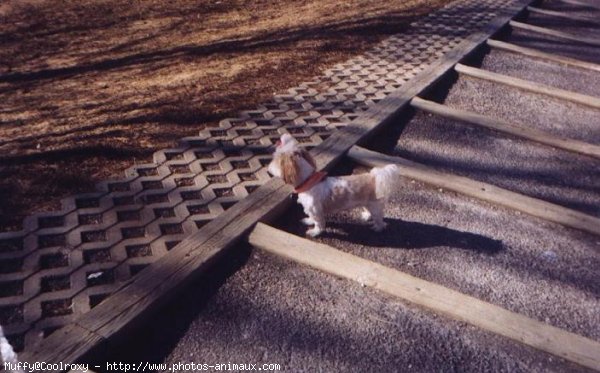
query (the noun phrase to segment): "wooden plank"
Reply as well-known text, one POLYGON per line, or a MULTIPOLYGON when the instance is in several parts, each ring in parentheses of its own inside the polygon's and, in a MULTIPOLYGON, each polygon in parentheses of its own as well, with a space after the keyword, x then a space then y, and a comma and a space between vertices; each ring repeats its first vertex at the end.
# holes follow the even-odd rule
POLYGON ((590 45, 595 46, 600 46, 600 40, 594 38, 590 38, 574 34, 561 31, 538 26, 528 24, 512 20, 508 23, 511 27, 541 34, 555 37, 567 40, 590 45))
POLYGON ((391 163, 399 165, 402 176, 459 193, 513 209, 540 218, 600 236, 600 219, 574 210, 497 187, 493 185, 468 178, 438 171, 424 165, 399 157, 389 156, 355 146, 347 153, 350 158, 364 165, 373 166, 380 166, 391 163))
MULTIPOLYGON (((38 362, 44 362, 54 364, 58 363, 69 364, 75 363, 79 358, 105 342, 104 338, 75 324, 70 324, 56 331, 29 350, 19 354, 19 360, 22 362, 27 362, 31 364, 38 362)), ((55 370, 57 373, 61 370, 55 370)))
POLYGON ((492 39, 488 39, 487 44, 490 47, 506 51, 521 54, 530 57, 546 60, 566 65, 589 70, 600 72, 600 65, 593 63, 559 55, 544 52, 534 49, 527 48, 497 40, 492 39))
POLYGON ((589 23, 597 25, 600 24, 598 20, 593 18, 569 13, 544 9, 532 6, 528 6, 527 11, 538 14, 546 15, 550 16, 574 21, 579 22, 589 23))
POLYGON ((468 123, 477 126, 505 133, 522 138, 576 153, 591 156, 600 159, 600 146, 595 145, 572 139, 557 136, 521 125, 515 125, 507 121, 467 111, 451 108, 451 107, 417 97, 411 101, 411 106, 421 110, 448 118, 468 123))
POLYGON ((500 74, 489 71, 460 64, 457 64, 454 69, 461 74, 498 83, 533 92, 573 102, 594 108, 600 109, 600 98, 561 89, 550 86, 521 79, 502 74, 500 74))
MULTIPOLYGON (((274 217, 289 205, 292 188, 284 185, 280 179, 274 179, 258 189, 172 249, 169 253, 128 281, 114 294, 76 321, 75 327, 92 333, 97 337, 106 339, 120 336, 131 325, 138 324, 173 295, 173 291, 179 288, 204 270, 225 250, 233 244, 259 221, 274 217)), ((523 11, 530 1, 520 0, 512 5, 483 31, 470 37, 441 59, 427 68, 419 75, 376 105, 363 112, 344 129, 336 132, 312 151, 318 163, 319 169, 326 169, 336 163, 351 146, 369 136, 378 128, 393 119, 403 108, 407 107, 413 96, 423 91, 436 82, 452 69, 454 65, 471 52, 485 43, 486 39, 508 23, 511 17, 523 11)), ((73 362, 84 354, 52 354, 47 350, 55 347, 43 340, 34 354, 52 357, 53 361, 73 362)), ((64 346, 77 345, 86 339, 85 333, 63 340, 64 346)), ((89 340, 89 349, 95 345, 95 341, 89 340)))
POLYGON ((329 246, 298 237, 263 224, 258 224, 249 236, 249 242, 254 246, 283 257, 311 267, 337 276, 355 281, 448 317, 471 324, 478 327, 592 369, 600 370, 600 343, 595 341, 524 316, 434 283, 429 282, 371 261, 341 251, 329 246))
POLYGON ((582 6, 600 10, 600 6, 584 1, 578 0, 559 0, 562 1, 564 3, 582 6))

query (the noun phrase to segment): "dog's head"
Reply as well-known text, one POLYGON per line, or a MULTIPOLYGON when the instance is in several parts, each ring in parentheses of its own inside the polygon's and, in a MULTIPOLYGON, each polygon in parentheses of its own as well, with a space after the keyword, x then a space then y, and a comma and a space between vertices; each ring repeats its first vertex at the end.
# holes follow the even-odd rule
POLYGON ((316 169, 316 163, 310 154, 299 146, 298 142, 289 134, 282 135, 274 153, 273 158, 268 167, 268 171, 271 175, 282 178, 286 183, 294 186, 298 186, 314 173, 316 169))

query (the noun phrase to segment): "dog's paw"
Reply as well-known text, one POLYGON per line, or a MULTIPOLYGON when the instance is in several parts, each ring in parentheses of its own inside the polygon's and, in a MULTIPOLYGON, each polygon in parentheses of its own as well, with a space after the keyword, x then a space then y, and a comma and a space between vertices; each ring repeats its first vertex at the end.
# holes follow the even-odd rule
POLYGON ((380 222, 382 223, 372 225, 372 229, 376 232, 380 232, 384 230, 387 226, 387 223, 384 222, 380 222))
POLYGON ((370 220, 372 216, 370 212, 367 210, 363 210, 361 213, 361 219, 366 222, 370 220))
POLYGON ((316 237, 322 233, 322 230, 315 227, 315 228, 310 229, 305 233, 309 236, 312 237, 316 237))
POLYGON ((310 226, 315 224, 315 221, 311 218, 310 217, 306 217, 301 220, 301 223, 305 225, 310 226))

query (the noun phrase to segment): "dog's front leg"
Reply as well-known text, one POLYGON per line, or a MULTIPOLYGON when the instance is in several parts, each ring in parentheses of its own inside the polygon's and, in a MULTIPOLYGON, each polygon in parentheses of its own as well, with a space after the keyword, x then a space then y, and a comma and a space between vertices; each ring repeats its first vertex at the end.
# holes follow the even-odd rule
POLYGON ((313 203, 308 203, 305 205, 303 204, 305 214, 308 216, 301 221, 307 225, 315 225, 307 231, 307 235, 314 237, 318 236, 325 228, 325 218, 322 207, 313 203))
POLYGON ((315 223, 314 227, 310 229, 306 232, 308 236, 315 237, 322 233, 322 232, 325 228, 325 221, 324 216, 320 215, 315 215, 313 216, 309 216, 309 219, 312 219, 315 223))

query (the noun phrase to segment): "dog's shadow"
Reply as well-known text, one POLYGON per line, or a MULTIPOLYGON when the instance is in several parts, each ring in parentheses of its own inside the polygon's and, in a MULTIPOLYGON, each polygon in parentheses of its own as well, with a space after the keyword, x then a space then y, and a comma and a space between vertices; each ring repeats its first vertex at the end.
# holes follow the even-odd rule
POLYGON ((381 232, 374 232, 369 225, 356 222, 328 222, 326 230, 322 234, 322 238, 331 238, 371 247, 390 247, 402 249, 421 249, 438 247, 442 246, 463 249, 493 255, 504 249, 502 241, 494 239, 477 234, 455 230, 440 226, 386 218, 387 228, 381 232))
MULTIPOLYGON (((441 226, 392 218, 384 218, 387 225, 386 229, 380 232, 373 231, 370 224, 359 220, 352 214, 342 213, 328 217, 325 229, 317 239, 334 239, 340 241, 372 247, 385 247, 401 249, 429 249, 439 247, 449 247, 468 250, 489 255, 493 255, 505 249, 504 244, 499 240, 473 233, 456 230, 441 226)), ((299 222, 305 216, 301 208, 297 206, 289 211, 285 219, 275 224, 276 227, 301 237, 306 237, 306 231, 308 227, 299 222)))

